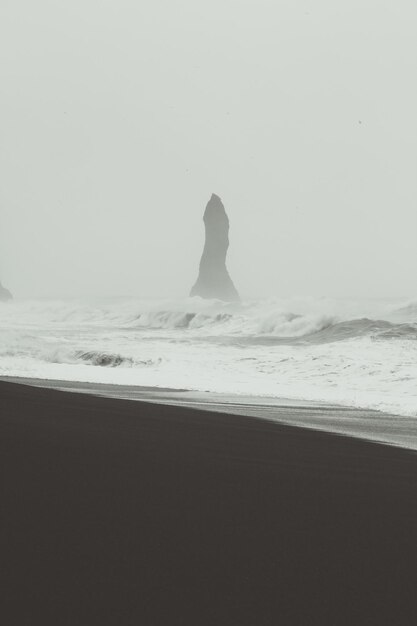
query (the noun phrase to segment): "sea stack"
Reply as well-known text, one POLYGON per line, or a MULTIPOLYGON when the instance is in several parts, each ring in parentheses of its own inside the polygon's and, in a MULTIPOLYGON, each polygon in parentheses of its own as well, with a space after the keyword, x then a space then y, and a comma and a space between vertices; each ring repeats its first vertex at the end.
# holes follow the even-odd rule
POLYGON ((191 291, 191 296, 199 296, 206 299, 219 299, 228 302, 240 301, 239 295, 228 272, 226 265, 226 258, 229 245, 229 220, 222 202, 219 196, 213 194, 207 205, 204 215, 205 233, 205 244, 201 260, 198 279, 191 291))
POLYGON ((12 299, 12 294, 7 289, 2 286, 1 281, 0 284, 0 301, 3 302, 7 301, 12 299))

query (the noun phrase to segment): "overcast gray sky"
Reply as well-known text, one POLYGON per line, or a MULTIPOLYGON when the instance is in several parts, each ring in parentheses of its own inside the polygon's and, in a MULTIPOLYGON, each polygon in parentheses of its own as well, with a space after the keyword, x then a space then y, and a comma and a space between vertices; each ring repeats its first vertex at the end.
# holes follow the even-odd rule
POLYGON ((230 272, 243 295, 281 295, 304 294, 338 296, 417 295, 417 6, 414 0, 218 0, 0 0, 0 212, 0 279, 19 296, 186 295, 196 278, 203 239, 202 214, 212 191, 221 196, 231 219, 230 272))

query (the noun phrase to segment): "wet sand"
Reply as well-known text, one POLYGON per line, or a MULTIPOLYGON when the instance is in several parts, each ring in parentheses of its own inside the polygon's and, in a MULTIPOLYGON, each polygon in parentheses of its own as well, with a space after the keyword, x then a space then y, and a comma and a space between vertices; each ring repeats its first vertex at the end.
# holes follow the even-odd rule
POLYGON ((1 524, 2 551, 0 619, 6 626, 102 626, 215 625, 242 626, 372 624, 409 625, 417 623, 417 458, 416 452, 322 432, 277 424, 271 421, 192 408, 108 398, 0 382, 1 524))
POLYGON ((417 419, 411 416, 397 415, 375 410, 330 404, 326 402, 311 401, 263 396, 242 395, 153 387, 53 380, 26 378, 0 377, 0 381, 13 382, 35 386, 113 398, 118 398, 206 410, 235 415, 249 416, 279 422, 277 423, 351 436, 410 449, 417 450, 417 419))

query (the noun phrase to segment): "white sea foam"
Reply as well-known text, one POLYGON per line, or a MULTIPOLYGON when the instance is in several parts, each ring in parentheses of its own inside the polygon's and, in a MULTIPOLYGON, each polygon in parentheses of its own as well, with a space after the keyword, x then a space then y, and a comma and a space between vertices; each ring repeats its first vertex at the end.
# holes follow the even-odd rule
POLYGON ((105 302, 75 302, 17 301, 0 307, 0 376, 18 376, 133 385, 144 385, 335 402, 355 406, 379 409, 417 417, 417 302, 371 301, 355 301, 303 298, 288 300, 273 299, 232 305, 194 298, 175 302, 167 301, 116 300, 105 302))

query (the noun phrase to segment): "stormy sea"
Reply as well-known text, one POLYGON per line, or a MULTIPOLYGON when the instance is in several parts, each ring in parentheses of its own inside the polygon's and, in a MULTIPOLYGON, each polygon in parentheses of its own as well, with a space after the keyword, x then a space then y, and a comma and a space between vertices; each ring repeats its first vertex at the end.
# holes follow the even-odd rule
POLYGON ((402 300, 305 298, 253 300, 232 304, 195 297, 182 300, 156 300, 122 299, 87 301, 14 301, 0 308, 0 376, 178 389, 241 396, 312 401, 388 412, 395 415, 417 417, 417 301, 402 300))

